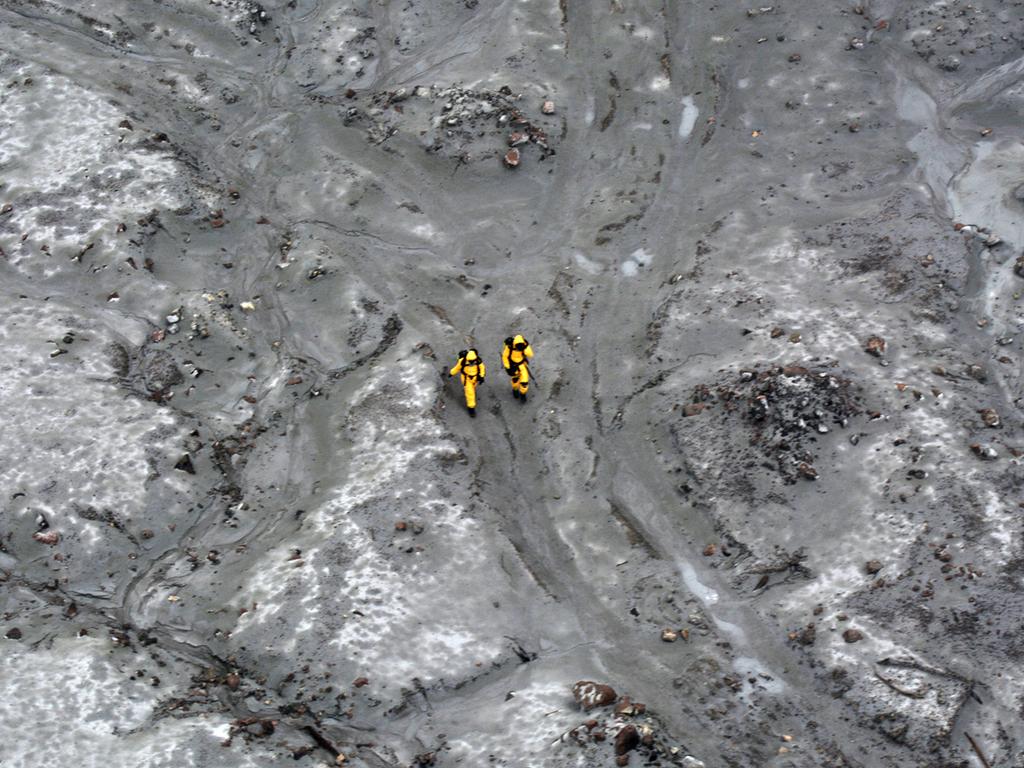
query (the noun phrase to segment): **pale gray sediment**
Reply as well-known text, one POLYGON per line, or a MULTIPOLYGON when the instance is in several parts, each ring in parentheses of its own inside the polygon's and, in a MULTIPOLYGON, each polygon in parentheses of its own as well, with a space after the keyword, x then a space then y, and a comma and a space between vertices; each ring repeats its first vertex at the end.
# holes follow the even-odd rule
POLYGON ((217 2, 194 0, 68 2, 0 0, 0 619, 0 765, 183 766, 351 765, 610 766, 628 744, 631 765, 873 767, 1024 766, 1021 339, 1022 159, 1022 10, 1005 3, 801 3, 726 7, 653 1, 217 2), (502 338, 520 330, 538 352, 529 402, 514 401, 498 360, 502 338), (473 421, 441 371, 472 343, 491 368, 473 421), (582 712, 572 696, 576 681, 605 683, 633 701, 582 712), (521 153, 517 169, 502 165, 511 142, 521 153))

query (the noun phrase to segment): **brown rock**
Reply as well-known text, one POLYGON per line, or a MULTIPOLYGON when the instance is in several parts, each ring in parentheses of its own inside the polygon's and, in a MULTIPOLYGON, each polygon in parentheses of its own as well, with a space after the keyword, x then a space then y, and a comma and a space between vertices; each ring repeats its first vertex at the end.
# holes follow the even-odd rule
POLYGON ((365 686, 369 684, 368 678, 364 677, 358 677, 353 682, 353 686, 356 688, 360 688, 365 686))
POLYGON ((797 471, 804 479, 811 480, 817 480, 818 476, 818 472, 813 466, 806 462, 800 462, 797 467, 797 471))
POLYGON ((408 527, 406 521, 400 521, 395 524, 396 531, 406 531, 408 527))
POLYGON ((225 676, 224 681, 225 685, 231 690, 237 690, 240 684, 240 677, 236 672, 232 672, 225 676))
POLYGON ((801 645, 813 645, 816 639, 816 627, 812 622, 798 632, 796 639, 801 645))
POLYGON ((992 409, 981 409, 979 412, 985 425, 992 428, 997 428, 1001 426, 1001 420, 997 412, 992 409))
POLYGON ((861 631, 853 628, 849 628, 843 632, 843 639, 848 643, 856 643, 865 637, 861 631))
POLYGON ((883 566, 881 562, 877 560, 869 560, 865 565, 865 569, 867 574, 872 575, 877 573, 881 570, 883 566))
POLYGON ((622 766, 627 766, 629 762, 629 758, 628 754, 624 754, 616 756, 616 765, 621 767, 622 766))
POLYGON ((506 152, 503 159, 505 166, 509 168, 515 168, 519 166, 520 162, 520 151, 514 147, 506 152))
POLYGON ((57 544, 59 541, 59 535, 56 531, 49 530, 45 531, 39 531, 33 534, 33 538, 40 543, 52 546, 57 544))
POLYGON ((800 62, 802 58, 799 53, 794 53, 789 55, 788 60, 791 63, 796 63, 800 62))
POLYGON ((541 112, 546 115, 554 114, 555 110, 555 103, 551 100, 545 100, 541 107, 541 112))
POLYGON ((623 696, 616 705, 614 712, 618 716, 632 716, 638 713, 637 706, 634 704, 629 696, 623 696))
POLYGON ((664 628, 661 633, 661 638, 663 642, 675 642, 678 638, 678 634, 675 630, 668 628, 664 628))
POLYGON ((774 327, 770 332, 770 337, 774 339, 780 337, 785 334, 785 330, 780 327, 774 327))
POLYGON ((585 720, 584 725, 588 731, 591 731, 598 726, 598 722, 596 719, 590 719, 586 721, 585 720))
POLYGON ((716 552, 716 545, 713 543, 709 543, 703 550, 703 556, 708 557, 713 556, 716 552))
POLYGON ((148 528, 142 530, 140 535, 144 540, 152 539, 155 535, 153 530, 148 528))
POLYGON ((998 454, 995 449, 990 446, 976 443, 970 445, 970 448, 973 453, 984 460, 992 460, 997 458, 998 454))
POLYGON ((591 681, 578 681, 572 688, 574 698, 584 711, 588 711, 596 707, 606 706, 614 703, 618 696, 613 687, 591 681))
POLYGON ((303 378, 297 375, 290 378, 286 382, 288 386, 293 386, 303 383, 303 378))
POLYGON ((634 725, 628 724, 619 731, 615 738, 614 747, 616 755, 622 756, 636 748, 640 740, 639 733, 634 725))
POLYGON ((864 349, 867 353, 877 357, 881 357, 884 355, 886 347, 886 342, 881 336, 872 336, 866 341, 864 349))
POLYGON ((700 414, 706 407, 706 405, 702 403, 689 403, 683 406, 683 413, 684 417, 691 417, 700 414))

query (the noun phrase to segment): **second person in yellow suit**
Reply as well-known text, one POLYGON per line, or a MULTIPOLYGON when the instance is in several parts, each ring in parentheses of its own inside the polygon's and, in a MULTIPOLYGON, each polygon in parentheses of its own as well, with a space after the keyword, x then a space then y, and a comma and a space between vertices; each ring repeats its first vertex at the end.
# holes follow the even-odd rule
POLYGON ((506 372, 510 376, 514 397, 526 401, 529 388, 530 374, 528 360, 532 358, 534 353, 529 343, 520 333, 512 337, 506 338, 502 352, 502 363, 506 372))
POLYGON ((475 347, 468 350, 460 350, 458 361, 450 371, 451 376, 461 375, 461 381, 464 387, 466 405, 471 417, 475 417, 476 399, 476 386, 485 382, 486 368, 475 347))

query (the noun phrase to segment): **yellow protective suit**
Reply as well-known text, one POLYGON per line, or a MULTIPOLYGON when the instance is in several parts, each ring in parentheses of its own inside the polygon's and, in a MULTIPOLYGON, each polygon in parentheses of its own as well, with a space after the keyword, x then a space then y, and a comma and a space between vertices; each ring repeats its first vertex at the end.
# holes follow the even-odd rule
POLYGON ((522 335, 506 338, 502 353, 502 363, 511 380, 514 397, 525 399, 529 388, 530 376, 528 360, 533 358, 534 354, 532 348, 522 335))
POLYGON ((476 388, 478 384, 484 382, 486 371, 485 365, 474 348, 460 353, 457 363, 450 371, 451 376, 460 375, 464 390, 466 404, 470 414, 475 416, 476 398, 476 388))

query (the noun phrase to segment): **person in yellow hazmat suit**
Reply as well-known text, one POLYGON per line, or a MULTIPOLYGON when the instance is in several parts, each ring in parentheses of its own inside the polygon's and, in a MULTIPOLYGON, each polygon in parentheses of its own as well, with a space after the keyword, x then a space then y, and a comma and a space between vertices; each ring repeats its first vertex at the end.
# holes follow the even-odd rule
POLYGON ((506 338, 502 352, 502 363, 506 372, 510 376, 514 397, 526 401, 530 378, 530 371, 528 361, 534 354, 529 342, 519 333, 513 337, 506 338))
POLYGON ((464 391, 467 408, 471 417, 475 417, 476 399, 476 386, 485 382, 486 368, 475 347, 468 350, 461 350, 456 364, 450 371, 451 376, 461 375, 461 381, 464 387, 464 391))

